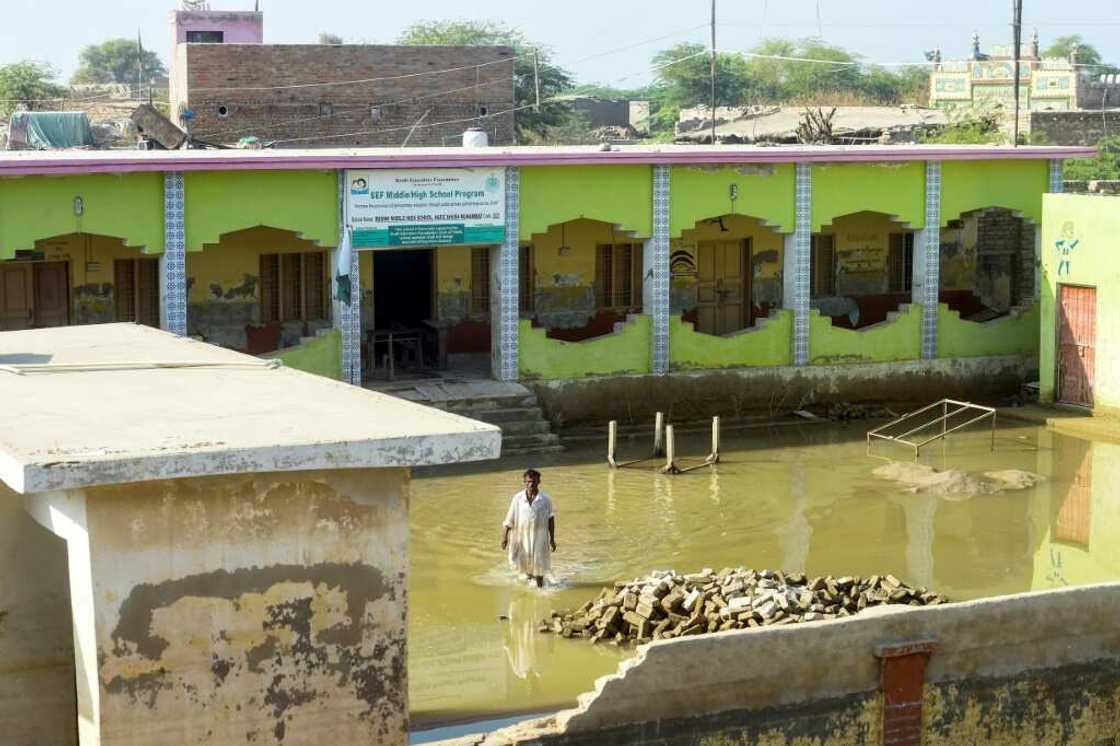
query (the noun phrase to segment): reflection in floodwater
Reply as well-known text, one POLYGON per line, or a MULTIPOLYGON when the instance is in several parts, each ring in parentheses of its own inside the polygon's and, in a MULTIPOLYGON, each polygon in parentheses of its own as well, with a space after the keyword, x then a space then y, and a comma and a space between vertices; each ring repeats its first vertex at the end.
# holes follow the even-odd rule
MULTIPOLYGON (((1120 504, 1105 494, 1120 484, 1120 446, 1087 442, 1032 427, 1000 429, 996 453, 989 452, 989 433, 962 434, 922 458, 925 464, 972 474, 1014 468, 1041 474, 1045 481, 1022 489, 979 495, 912 493, 899 484, 871 475, 884 461, 866 457, 863 429, 853 425, 758 431, 724 442, 721 463, 715 468, 672 477, 656 473, 656 461, 614 472, 601 461, 601 449, 566 454, 542 465, 543 485, 556 504, 558 552, 553 556, 554 576, 543 592, 528 587, 509 573, 498 545, 498 527, 525 464, 511 461, 419 477, 411 483, 410 698, 414 727, 567 707, 632 651, 536 633, 537 623, 554 610, 577 608, 613 581, 668 567, 684 571, 740 565, 824 574, 892 574, 960 600, 1120 578, 1120 504)), ((708 452, 703 436, 677 443, 685 458, 708 452)))

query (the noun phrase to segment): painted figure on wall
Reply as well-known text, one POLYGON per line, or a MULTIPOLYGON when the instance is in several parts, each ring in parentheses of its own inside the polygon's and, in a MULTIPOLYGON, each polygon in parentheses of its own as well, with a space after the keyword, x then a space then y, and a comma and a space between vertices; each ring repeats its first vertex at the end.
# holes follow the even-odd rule
POLYGON ((1074 238, 1075 228, 1072 221, 1067 221, 1062 225, 1060 237, 1055 243, 1055 247, 1057 251, 1059 259, 1058 269, 1057 273, 1059 277, 1068 276, 1071 270, 1071 258, 1073 250, 1079 244, 1079 240, 1074 238))

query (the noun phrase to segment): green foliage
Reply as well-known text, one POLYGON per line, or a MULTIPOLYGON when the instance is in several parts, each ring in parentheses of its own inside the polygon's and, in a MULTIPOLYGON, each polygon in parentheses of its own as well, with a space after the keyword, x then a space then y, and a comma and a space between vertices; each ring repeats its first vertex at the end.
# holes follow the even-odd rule
POLYGON ((541 134, 529 133, 526 139, 526 144, 535 145, 586 145, 599 144, 601 140, 591 126, 587 116, 580 112, 570 111, 559 123, 548 127, 541 134))
MULTIPOLYGON (((928 72, 920 66, 903 68, 897 71, 882 67, 861 65, 859 56, 820 40, 810 39, 765 39, 747 55, 720 53, 717 57, 717 106, 774 103, 808 105, 891 105, 903 103, 924 103, 927 98, 928 72), (780 58, 799 58, 835 62, 831 64, 780 58)), ((649 90, 660 95, 659 101, 666 117, 674 109, 708 103, 710 96, 709 58, 702 43, 682 43, 657 53, 652 61, 657 70, 657 84, 649 90), (677 59, 684 60, 676 64, 668 64, 677 59)))
MULTIPOLYGON (((710 56, 706 52, 704 45, 695 43, 681 43, 657 53, 652 59, 659 84, 658 89, 662 94, 661 103, 670 106, 683 107, 709 103, 711 98, 710 56)), ((748 93, 748 77, 746 73, 746 62, 740 55, 732 53, 717 53, 716 106, 738 105, 748 93)))
POLYGON ((1120 179, 1120 135, 1107 137, 1099 141, 1097 145, 1099 152, 1097 158, 1073 159, 1065 161, 1064 172, 1066 180, 1115 180, 1120 179))
POLYGON ((25 107, 29 109, 46 108, 41 105, 41 99, 61 98, 67 94, 66 89, 54 82, 57 72, 48 64, 31 61, 23 61, 6 65, 0 66, 0 116, 6 117, 18 108, 25 107))
POLYGON ((953 107, 947 111, 949 123, 938 132, 921 136, 920 141, 924 143, 941 144, 1003 144, 1007 139, 1000 128, 1001 114, 998 108, 985 108, 953 107))
MULTIPOLYGON (((79 55, 79 67, 71 79, 72 84, 95 83, 113 83, 133 85, 137 82, 141 58, 139 46, 136 40, 119 38, 83 47, 79 55)), ((142 56, 144 83, 167 80, 167 69, 155 52, 145 49, 142 56)))
POLYGON ((1084 65, 1101 66, 1089 68, 1090 75, 1120 73, 1120 68, 1104 64, 1100 52, 1093 46, 1085 42, 1081 34, 1073 34, 1059 37, 1047 48, 1042 53, 1044 58, 1054 58, 1069 59, 1074 48, 1077 47, 1077 62, 1084 65))
POLYGON ((344 42, 343 37, 337 34, 326 32, 319 32, 317 43, 321 45, 342 45, 344 42))
POLYGON ((518 109, 515 119, 519 140, 525 141, 546 136, 549 127, 565 126, 571 111, 567 104, 545 100, 571 90, 573 83, 570 73, 550 62, 548 50, 535 45, 518 30, 497 22, 462 20, 457 21, 422 21, 407 27, 398 39, 399 44, 410 45, 503 45, 512 47, 517 57, 514 64, 515 105, 518 109), (540 95, 542 103, 539 111, 528 107, 536 101, 533 49, 535 49, 539 60, 540 95))

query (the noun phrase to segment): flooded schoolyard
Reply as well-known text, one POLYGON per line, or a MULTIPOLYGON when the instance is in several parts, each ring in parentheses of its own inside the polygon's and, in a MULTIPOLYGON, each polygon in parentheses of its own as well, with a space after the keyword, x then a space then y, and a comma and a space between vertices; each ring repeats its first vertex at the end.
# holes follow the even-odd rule
MULTIPOLYGON (((738 566, 792 570, 815 575, 890 574, 961 600, 1120 578, 1120 509, 1105 497, 1120 488, 1120 446, 1077 439, 1035 427, 1001 423, 992 453, 990 431, 965 432, 922 452, 921 463, 939 470, 959 469, 961 478, 917 489, 873 473, 892 457, 902 464, 914 463, 909 450, 890 443, 877 444, 869 458, 862 423, 757 429, 725 437, 720 465, 677 476, 658 475, 655 461, 614 472, 605 466, 603 446, 570 451, 557 457, 503 461, 470 469, 418 474, 411 488, 410 704, 414 729, 569 707, 600 676, 613 672, 630 650, 536 633, 537 623, 554 609, 578 607, 609 583, 667 567, 683 571, 738 566), (543 470, 542 489, 551 495, 557 509, 557 544, 552 585, 540 592, 511 575, 499 546, 501 520, 525 467, 543 470), (982 495, 968 485, 989 482, 983 473, 1015 469, 1042 476, 1039 484, 982 495)), ((695 463, 703 457, 707 439, 697 435, 677 448, 695 463)), ((621 448, 636 457, 649 450, 647 442, 630 441, 621 448)))

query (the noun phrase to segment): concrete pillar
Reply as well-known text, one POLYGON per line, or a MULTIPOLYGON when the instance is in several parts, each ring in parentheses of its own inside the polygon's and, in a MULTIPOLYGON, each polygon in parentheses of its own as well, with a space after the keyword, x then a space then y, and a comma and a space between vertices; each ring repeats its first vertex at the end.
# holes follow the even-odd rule
POLYGON ((504 241, 491 255, 491 345, 492 377, 502 381, 516 381, 519 377, 519 308, 520 284, 519 277, 520 241, 519 237, 520 191, 519 168, 506 167, 506 224, 504 241))
POLYGON ((924 253, 924 263, 922 279, 923 289, 922 306, 922 337, 921 341, 922 359, 928 360, 937 358, 938 311, 940 276, 941 174, 941 164, 937 161, 927 161, 926 166, 925 195, 925 229, 921 249, 924 253))
MULTIPOLYGON (((1040 302, 1041 297, 1042 279, 1042 227, 1039 223, 1034 226, 1035 249, 1034 262, 1034 293, 1033 298, 1036 303, 1040 302)), ((1049 163, 1049 193, 1059 194, 1064 193, 1064 161, 1060 159, 1051 159, 1049 163)))
POLYGON ((652 351, 651 368, 654 375, 666 375, 669 371, 669 321, 671 300, 670 263, 670 166, 654 165, 653 170, 653 196, 652 233, 650 259, 651 304, 647 312, 652 316, 652 351))
POLYGON ((407 469, 361 469, 357 470, 249 474, 145 482, 32 494, 23 499, 27 512, 67 543, 81 746, 170 746, 174 744, 321 743, 325 732, 340 743, 407 744, 407 469))
POLYGON ((338 174, 339 245, 331 254, 331 271, 333 288, 332 317, 333 324, 341 333, 341 360, 342 380, 355 385, 362 385, 361 334, 361 289, 358 252, 353 249, 349 222, 346 175, 343 169, 338 174), (348 284, 348 302, 339 290, 348 284))
POLYGON ((808 163, 797 163, 796 168, 795 209, 796 220, 793 241, 793 259, 792 300, 789 305, 794 315, 793 324, 792 361, 795 366, 807 365, 809 358, 809 312, 810 288, 811 216, 812 209, 811 188, 812 166, 808 163))
POLYGON ((185 195, 183 172, 165 172, 164 177, 164 228, 165 232, 164 251, 160 258, 159 271, 161 289, 160 324, 162 329, 180 335, 187 335, 187 297, 185 262, 185 195))

